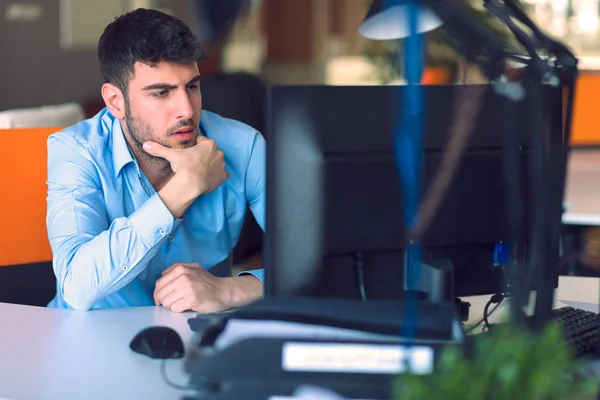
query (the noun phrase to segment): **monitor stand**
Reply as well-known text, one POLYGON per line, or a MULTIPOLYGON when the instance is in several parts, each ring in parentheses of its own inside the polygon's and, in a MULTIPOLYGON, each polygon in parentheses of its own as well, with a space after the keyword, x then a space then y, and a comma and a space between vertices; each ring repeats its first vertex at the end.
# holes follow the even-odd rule
MULTIPOLYGON (((432 303, 447 302, 451 301, 454 297, 454 280, 453 275, 454 267, 452 261, 447 257, 443 257, 430 255, 426 255, 426 259, 421 264, 421 268, 419 269, 418 286, 415 290, 423 293, 425 297, 429 299, 432 303)), ((404 271, 405 281, 405 290, 409 289, 406 279, 408 275, 406 267, 404 271)))

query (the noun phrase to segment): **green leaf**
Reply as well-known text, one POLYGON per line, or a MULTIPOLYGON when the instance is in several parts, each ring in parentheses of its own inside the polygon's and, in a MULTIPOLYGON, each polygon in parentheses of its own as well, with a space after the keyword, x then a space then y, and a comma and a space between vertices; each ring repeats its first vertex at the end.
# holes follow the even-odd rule
POLYGON ((449 346, 443 349, 433 373, 425 376, 408 374, 401 375, 395 380, 393 390, 395 400, 426 400, 433 399, 456 400, 511 400, 515 399, 544 400, 574 399, 580 396, 594 394, 600 391, 600 383, 595 376, 585 376, 580 374, 582 362, 573 358, 559 326, 551 323, 541 332, 515 326, 509 323, 495 328, 492 332, 477 336, 472 355, 468 357, 457 346, 449 346))

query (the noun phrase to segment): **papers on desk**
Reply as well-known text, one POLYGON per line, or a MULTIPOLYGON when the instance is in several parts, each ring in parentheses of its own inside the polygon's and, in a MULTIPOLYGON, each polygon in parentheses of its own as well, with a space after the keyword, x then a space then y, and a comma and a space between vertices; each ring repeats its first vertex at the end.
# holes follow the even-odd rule
POLYGON ((224 330, 217 339, 214 346, 216 349, 221 350, 245 339, 258 338, 286 338, 316 340, 359 340, 366 341, 371 340, 378 341, 399 341, 398 337, 387 335, 377 334, 354 330, 334 327, 273 320, 261 320, 239 319, 233 318, 228 321, 224 330))
POLYGON ((433 348, 426 346, 404 346, 397 344, 370 344, 348 343, 325 343, 295 342, 291 341, 283 344, 282 355, 282 367, 285 371, 308 372, 319 372, 383 374, 397 374, 406 372, 406 365, 409 364, 411 372, 417 374, 429 374, 433 371, 434 357, 433 348))

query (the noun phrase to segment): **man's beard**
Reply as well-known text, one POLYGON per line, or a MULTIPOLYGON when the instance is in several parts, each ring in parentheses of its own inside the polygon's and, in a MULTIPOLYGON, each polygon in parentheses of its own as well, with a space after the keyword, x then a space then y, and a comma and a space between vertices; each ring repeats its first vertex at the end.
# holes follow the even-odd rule
MULTIPOLYGON (((126 102, 125 107, 125 120, 126 126, 133 143, 131 144, 135 147, 134 152, 145 160, 150 164, 160 169, 166 168, 170 166, 169 162, 164 158, 155 156, 148 153, 143 149, 143 144, 147 141, 153 141, 171 149, 172 146, 167 143, 164 139, 155 137, 153 128, 150 125, 139 119, 135 118, 131 115, 131 110, 127 100, 126 102)), ((195 130, 197 126, 192 119, 179 124, 175 127, 169 129, 165 137, 167 137, 178 129, 185 126, 193 126, 195 130)))

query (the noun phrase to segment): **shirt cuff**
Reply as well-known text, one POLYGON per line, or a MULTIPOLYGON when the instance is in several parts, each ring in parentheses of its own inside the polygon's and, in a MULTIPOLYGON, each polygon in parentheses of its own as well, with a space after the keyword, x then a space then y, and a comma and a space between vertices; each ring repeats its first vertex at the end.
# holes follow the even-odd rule
POLYGON ((263 284, 264 286, 264 269, 258 269, 254 270, 251 270, 239 272, 237 276, 250 275, 252 275, 259 279, 263 284))
POLYGON ((132 226, 141 237, 145 244, 152 247, 167 236, 172 231, 174 222, 174 217, 162 201, 157 193, 151 197, 135 212, 129 218, 132 226))

